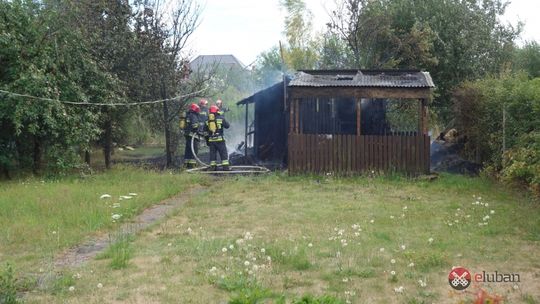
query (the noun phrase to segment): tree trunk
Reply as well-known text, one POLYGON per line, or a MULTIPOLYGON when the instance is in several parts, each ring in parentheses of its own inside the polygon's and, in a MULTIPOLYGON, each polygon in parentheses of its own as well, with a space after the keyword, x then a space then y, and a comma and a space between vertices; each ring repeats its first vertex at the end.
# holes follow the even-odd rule
MULTIPOLYGON (((169 121, 169 113, 168 102, 164 100, 163 105, 163 114, 164 126, 165 136, 166 150, 165 148, 166 154, 166 168, 168 168, 172 167, 173 155, 172 146, 171 133, 169 121)), ((163 99, 167 99, 166 92, 165 83, 163 79, 162 78, 162 83, 161 94, 163 99)))
POLYGON ((112 120, 108 119, 105 124, 104 143, 103 148, 105 164, 106 169, 110 169, 111 158, 112 144, 112 120))
POLYGON ((6 179, 10 180, 11 178, 9 171, 10 170, 6 167, 2 166, 0 166, 0 168, 3 174, 6 179))
POLYGON ((33 159, 33 172, 34 174, 38 174, 41 169, 42 149, 42 144, 39 138, 35 136, 34 137, 33 159))
POLYGON ((84 158, 85 162, 88 166, 91 166, 91 155, 89 150, 85 150, 84 154, 84 158))

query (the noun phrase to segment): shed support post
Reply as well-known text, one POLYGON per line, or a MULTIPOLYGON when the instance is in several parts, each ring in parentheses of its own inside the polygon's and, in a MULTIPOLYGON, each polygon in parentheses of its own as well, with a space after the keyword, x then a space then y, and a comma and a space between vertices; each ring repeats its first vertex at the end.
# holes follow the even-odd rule
POLYGON ((424 98, 420 98, 422 99, 419 99, 419 108, 418 114, 419 112, 418 119, 419 119, 418 124, 418 134, 421 135, 427 135, 428 131, 427 130, 427 100, 424 98))
POLYGON ((356 135, 359 136, 361 135, 361 98, 356 98, 355 103, 356 101, 356 135))
POLYGON ((244 156, 247 157, 248 155, 248 141, 249 123, 248 119, 249 113, 248 111, 249 103, 246 102, 245 107, 245 132, 244 151, 244 156))

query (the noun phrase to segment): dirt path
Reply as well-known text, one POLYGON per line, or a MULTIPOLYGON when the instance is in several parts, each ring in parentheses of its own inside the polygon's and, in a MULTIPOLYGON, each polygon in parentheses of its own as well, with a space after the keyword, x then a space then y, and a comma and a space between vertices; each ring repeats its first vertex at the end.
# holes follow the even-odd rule
POLYGON ((204 192, 205 188, 198 186, 187 190, 183 193, 171 198, 165 200, 157 204, 146 209, 140 214, 128 222, 122 224, 118 230, 94 236, 88 239, 81 244, 67 250, 62 253, 54 260, 54 268, 77 267, 94 258, 108 247, 112 241, 122 235, 134 235, 144 229, 164 218, 186 202, 190 200, 195 196, 204 192))

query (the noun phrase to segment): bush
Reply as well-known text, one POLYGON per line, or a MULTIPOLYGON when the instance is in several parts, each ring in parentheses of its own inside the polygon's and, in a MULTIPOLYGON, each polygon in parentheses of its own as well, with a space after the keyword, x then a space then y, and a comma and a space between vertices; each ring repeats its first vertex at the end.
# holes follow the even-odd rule
POLYGON ((509 182, 524 183, 538 194, 539 175, 540 127, 540 78, 529 79, 527 74, 517 74, 507 75, 500 78, 488 78, 472 82, 466 82, 453 92, 454 110, 456 118, 456 127, 465 141, 463 156, 474 161, 485 164, 489 171, 509 182), (502 153, 505 147, 507 152, 502 153))
POLYGON ((16 287, 16 281, 14 277, 13 270, 10 264, 6 264, 6 268, 0 275, 0 304, 13 304, 18 302, 16 296, 17 292, 16 287))
POLYGON ((505 181, 512 183, 526 184, 536 196, 540 197, 540 132, 532 132, 529 134, 523 135, 517 145, 513 148, 505 153, 503 159, 503 168, 501 171, 501 178, 505 181))

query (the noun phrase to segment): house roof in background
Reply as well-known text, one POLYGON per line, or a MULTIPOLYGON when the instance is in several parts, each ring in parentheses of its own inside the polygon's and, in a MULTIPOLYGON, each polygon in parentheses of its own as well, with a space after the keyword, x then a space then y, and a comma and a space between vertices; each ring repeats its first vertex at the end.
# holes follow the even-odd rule
POLYGON ((418 70, 304 70, 297 73, 289 83, 289 87, 373 87, 396 88, 434 88, 435 86, 429 72, 425 72, 418 70))
POLYGON ((245 65, 238 59, 234 55, 230 54, 226 54, 222 55, 200 55, 190 62, 190 67, 194 72, 202 68, 211 67, 216 65, 221 66, 226 66, 230 68, 236 67, 241 69, 245 69, 245 65))

